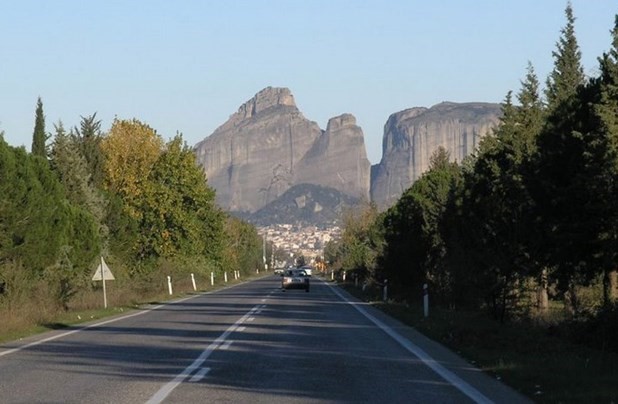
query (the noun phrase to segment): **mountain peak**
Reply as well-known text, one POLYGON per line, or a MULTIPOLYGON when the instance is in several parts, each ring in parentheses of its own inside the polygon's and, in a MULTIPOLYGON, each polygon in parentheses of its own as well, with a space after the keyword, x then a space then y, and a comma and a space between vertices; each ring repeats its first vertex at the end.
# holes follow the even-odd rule
POLYGON ((279 88, 269 86, 260 91, 253 97, 239 108, 237 114, 241 115, 244 119, 254 116, 263 111, 272 107, 281 106, 288 106, 296 108, 296 106, 293 95, 289 89, 284 87, 279 88))

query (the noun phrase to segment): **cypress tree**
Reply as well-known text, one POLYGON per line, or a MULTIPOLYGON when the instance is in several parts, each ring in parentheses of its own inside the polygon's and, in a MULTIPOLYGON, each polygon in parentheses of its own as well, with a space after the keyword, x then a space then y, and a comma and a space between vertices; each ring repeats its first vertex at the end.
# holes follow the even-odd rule
POLYGON ((33 135, 31 153, 35 155, 47 158, 47 154, 46 145, 47 136, 45 130, 45 117, 43 111, 43 106, 42 101, 40 97, 38 97, 36 110, 35 115, 35 123, 33 135))

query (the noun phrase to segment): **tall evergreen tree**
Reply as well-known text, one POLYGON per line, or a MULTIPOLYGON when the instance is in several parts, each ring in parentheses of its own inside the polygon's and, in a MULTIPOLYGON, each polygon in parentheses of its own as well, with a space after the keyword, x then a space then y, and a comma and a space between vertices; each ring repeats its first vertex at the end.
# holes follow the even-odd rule
POLYGON ((50 161, 52 168, 57 174, 66 191, 67 197, 71 202, 87 210, 96 218, 99 223, 102 223, 105 209, 105 202, 98 189, 93 186, 90 181, 90 175, 88 165, 86 160, 80 152, 78 143, 74 134, 67 134, 61 121, 54 125, 55 129, 55 136, 51 146, 50 157, 50 161))
POLYGON ((542 223, 541 232, 545 247, 539 258, 545 261, 544 266, 556 268, 553 274, 558 278, 560 290, 569 292, 565 295, 573 311, 577 310, 576 284, 587 280, 590 274, 591 264, 590 257, 591 240, 595 239, 595 230, 590 226, 592 218, 586 206, 590 198, 586 191, 586 140, 584 134, 589 128, 586 117, 586 107, 583 101, 585 79, 581 62, 581 55, 575 35, 573 10, 569 2, 565 11, 567 23, 557 44, 557 49, 554 53, 554 67, 547 81, 547 106, 548 112, 545 125, 539 135, 533 173, 530 186, 535 201, 537 222, 542 223))
POLYGON ((554 59, 554 68, 551 72, 547 80, 546 87, 546 96, 550 112, 560 109, 567 106, 573 102, 573 98, 576 94, 578 87, 583 84, 585 79, 581 62, 581 52, 575 34, 575 30, 574 26, 575 20, 571 3, 569 2, 565 10, 567 22, 565 27, 561 31, 561 36, 556 45, 556 50, 551 53, 554 59))
POLYGON ((591 195, 596 195, 590 206, 596 212, 599 228, 599 246, 604 276, 604 297, 606 303, 615 303, 618 299, 618 158, 618 15, 616 14, 614 28, 611 32, 612 44, 610 51, 604 54, 599 58, 600 68, 600 77, 591 84, 595 99, 595 103, 593 111, 595 126, 589 135, 590 139, 589 164, 597 167, 596 176, 587 182, 591 195))
POLYGON ((532 201, 525 183, 527 167, 534 149, 535 140, 541 126, 542 111, 538 93, 538 82, 530 64, 518 98, 522 106, 512 105, 512 93, 508 93, 502 107, 501 123, 493 134, 483 139, 473 170, 465 175, 466 192, 462 200, 463 206, 461 216, 462 226, 474 234, 465 242, 475 261, 477 287, 496 317, 504 321, 509 311, 517 304, 517 285, 537 267, 531 260, 530 226, 532 201))
POLYGON ((97 187, 101 188, 103 184, 104 172, 103 166, 104 162, 104 158, 100 148, 100 146, 103 136, 101 130, 101 121, 96 119, 96 113, 86 117, 81 116, 80 128, 74 127, 73 132, 77 140, 81 153, 86 160, 89 170, 90 178, 89 182, 97 187))
POLYGON ((388 279, 394 293, 405 298, 409 291, 421 291, 423 283, 428 282, 435 288, 437 296, 445 297, 449 295, 450 286, 443 268, 445 245, 440 229, 440 223, 452 191, 460 180, 460 168, 456 163, 450 162, 448 152, 440 147, 432 156, 429 170, 416 181, 385 214, 383 218, 385 247, 378 261, 382 277, 388 279))
POLYGON ((35 115, 35 123, 32 142, 32 146, 31 151, 33 155, 37 155, 42 157, 47 158, 47 154, 46 143, 48 137, 45 131, 45 118, 43 110, 43 105, 42 101, 40 97, 38 97, 36 110, 35 115))

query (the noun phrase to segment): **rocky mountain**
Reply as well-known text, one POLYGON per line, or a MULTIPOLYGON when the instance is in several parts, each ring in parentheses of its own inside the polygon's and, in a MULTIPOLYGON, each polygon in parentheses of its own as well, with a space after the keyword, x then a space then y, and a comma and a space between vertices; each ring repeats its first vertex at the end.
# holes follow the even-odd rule
POLYGON ((429 108, 411 108, 392 114, 386 122, 383 140, 383 152, 381 162, 371 168, 371 200, 383 209, 393 205, 402 193, 428 169, 431 155, 441 146, 449 152, 451 160, 460 162, 475 150, 481 138, 488 133, 498 124, 501 113, 500 104, 488 103, 460 103, 444 102, 429 108))
POLYGON ((253 224, 266 226, 272 223, 283 223, 294 224, 299 223, 323 226, 331 225, 339 220, 344 209, 358 204, 359 199, 352 197, 333 188, 312 184, 299 184, 290 188, 280 197, 252 214, 244 217, 253 224))
POLYGON ((346 114, 330 119, 326 131, 321 130, 317 123, 307 120, 298 109, 289 89, 268 87, 243 104, 229 119, 209 136, 195 146, 197 162, 202 165, 209 183, 217 192, 217 203, 228 211, 253 213, 281 196, 294 185, 308 183, 335 188, 353 197, 369 198, 370 176, 370 164, 366 156, 363 133, 352 115, 346 114))

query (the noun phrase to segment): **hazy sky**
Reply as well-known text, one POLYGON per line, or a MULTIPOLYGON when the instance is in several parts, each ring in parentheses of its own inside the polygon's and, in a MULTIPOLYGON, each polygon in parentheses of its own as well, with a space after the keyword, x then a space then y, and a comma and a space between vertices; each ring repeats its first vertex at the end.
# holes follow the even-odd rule
MULTIPOLYGON (((354 114, 364 133, 368 156, 374 165, 382 156, 383 127, 390 114, 407 108, 433 105, 442 101, 467 102, 501 102, 508 90, 518 91, 529 60, 543 83, 553 65, 552 52, 565 24, 565 0, 301 0, 222 0, 218 1, 162 0, 89 1, 79 0, 0 0, 0 128, 9 144, 30 149, 37 96, 43 99, 47 131, 53 131, 53 124, 61 120, 67 128, 78 125, 81 117, 96 112, 106 131, 114 118, 142 120, 168 140, 178 131, 191 146, 209 135, 245 102, 266 86, 289 87, 303 115, 325 129, 328 119, 346 112, 354 114)), ((597 57, 610 48, 610 34, 618 8, 617 0, 572 0, 577 34, 586 74, 597 74, 597 57)))

